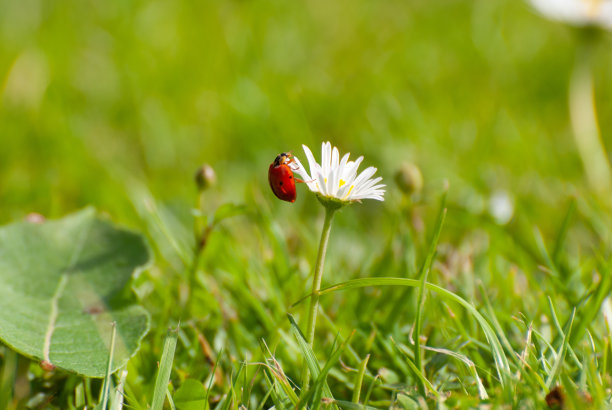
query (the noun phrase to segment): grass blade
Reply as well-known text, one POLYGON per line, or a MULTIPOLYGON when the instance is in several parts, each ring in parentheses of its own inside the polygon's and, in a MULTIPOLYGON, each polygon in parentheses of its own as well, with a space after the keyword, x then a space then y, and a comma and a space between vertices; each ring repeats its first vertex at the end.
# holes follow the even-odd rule
POLYGON ((214 366, 210 374, 210 380, 206 390, 205 401, 205 405, 207 410, 209 407, 209 398, 210 392, 215 381, 217 368, 218 368, 219 361, 223 353, 222 349, 217 355, 216 362, 215 360, 214 366))
POLYGON ((601 278, 589 300, 580 309, 580 313, 579 318, 576 324, 570 340, 570 344, 574 345, 583 337, 586 330, 591 323, 597 318, 606 298, 612 291, 612 278, 610 274, 610 265, 606 263, 606 266, 600 265, 599 270, 601 278))
POLYGON ((338 400, 334 400, 332 403, 336 404, 339 408, 343 409, 347 409, 368 410, 375 410, 378 408, 365 405, 355 404, 357 403, 351 402, 338 400))
POLYGON ((128 371, 126 369, 122 370, 119 382, 115 390, 115 392, 112 398, 111 405, 111 410, 122 410, 124 402, 124 390, 125 382, 127 377, 128 371))
POLYGON ((427 278, 431 268, 442 228, 447 211, 445 206, 446 200, 446 191, 442 196, 440 208, 437 218, 433 236, 429 248, 426 258, 419 274, 419 278, 418 297, 414 330, 415 336, 414 352, 415 362, 418 372, 422 377, 418 377, 419 383, 419 389, 422 396, 426 394, 424 379, 426 380, 423 375, 424 371, 422 353, 420 343, 420 338, 422 322, 422 316, 425 300, 425 285, 427 282, 427 278))
POLYGON ((110 386, 112 382, 111 378, 112 376, 111 369, 112 371, 113 358, 116 336, 116 321, 111 323, 112 328, 111 339, 109 354, 107 369, 105 377, 103 383, 101 393, 101 397, 99 403, 96 407, 98 409, 106 410, 108 405, 110 392, 110 386))
POLYGON ((169 388, 167 386, 166 391, 166 397, 167 399, 171 410, 176 410, 176 406, 175 405, 169 388))
POLYGON ((281 392, 285 393, 285 401, 290 401, 295 407, 300 400, 293 389, 291 384, 287 378, 280 365, 272 354, 265 342, 262 339, 261 344, 262 353, 269 355, 273 365, 266 364, 266 369, 275 382, 269 384, 275 387, 279 385, 281 389, 279 391, 275 391, 279 400, 283 399, 278 394, 281 392))
POLYGON ((364 375, 366 370, 368 361, 369 361, 370 355, 368 354, 360 363, 359 367, 354 379, 353 388, 352 403, 359 403, 360 394, 363 382, 364 375))
POLYGON ((474 362, 464 355, 447 349, 424 346, 423 348, 427 350, 433 351, 440 354, 447 355, 456 359, 464 363, 474 378, 478 389, 480 399, 485 400, 489 398, 485 388, 479 376, 474 362))
MULTIPOLYGON (((553 302, 550 296, 547 298, 551 317, 551 321, 557 330, 559 334, 559 338, 563 338, 566 332, 563 330, 559 321, 557 315, 553 302)), ((580 370, 582 370, 582 364, 573 350, 571 346, 572 342, 572 338, 570 336, 568 347, 568 351, 571 357, 580 370)), ((571 334, 575 334, 577 325, 573 325, 574 330, 571 334)), ((568 320, 575 320, 571 316, 568 320)), ((554 348, 550 350, 554 353, 554 348)))
POLYGON ((376 383, 381 381, 380 376, 378 373, 371 382, 365 397, 364 400, 363 407, 367 406, 371 395, 376 385, 376 383))
MULTIPOLYGON (((312 349, 299 328, 292 315, 288 314, 288 317, 291 324, 291 330, 298 343, 301 352, 313 378, 313 379, 317 379, 321 372, 321 369, 312 349)), ((324 396, 333 400, 333 396, 326 382, 322 386, 324 396)), ((313 389, 316 385, 316 382, 313 386, 313 389)))
POLYGON ((315 381, 309 391, 305 393, 298 404, 298 409, 307 404, 311 396, 313 396, 313 402, 312 409, 315 410, 319 408, 322 401, 323 394, 325 394, 326 403, 332 403, 335 401, 329 392, 329 397, 325 391, 329 391, 326 380, 327 379, 327 375, 331 369, 338 361, 341 355, 349 344, 354 334, 354 331, 334 352, 330 357, 316 378, 315 381))
POLYGON ((229 391, 227 394, 227 399, 222 409, 225 410, 229 409, 231 405, 237 406, 238 402, 236 398, 236 384, 238 381, 242 372, 245 368, 245 363, 241 362, 237 373, 235 377, 230 378, 231 382, 229 391))
POLYGON ((559 258, 565 242, 570 225, 576 210, 576 199, 572 198, 557 236, 553 250, 552 256, 552 260, 555 264, 559 265, 559 258))
POLYGON ((155 386, 151 408, 153 410, 161 410, 164 403, 173 363, 178 336, 178 326, 177 329, 169 329, 164 342, 164 346, 157 376, 155 386))
MULTIPOLYGON (((272 373, 265 365, 263 373, 265 379, 269 386, 269 391, 266 397, 271 397, 274 404, 274 408, 282 408, 281 399, 277 392, 278 388, 278 383, 273 377, 272 373)), ((265 397, 260 404, 259 409, 263 409, 266 399, 265 397)))
POLYGON ((558 376, 564 362, 566 352, 568 348, 572 326, 576 311, 574 308, 565 329, 562 343, 554 364, 550 372, 546 381, 546 385, 549 390, 553 384, 558 376))
POLYGON ((2 366, 0 374, 0 408, 9 408, 9 404, 12 400, 13 392, 13 386, 15 382, 17 370, 17 354, 12 350, 5 347, 2 366))
MULTIPOLYGON (((398 345, 393 339, 391 339, 393 343, 397 350, 403 354, 407 358, 406 362, 411 370, 417 377, 420 383, 432 392, 437 399, 440 395, 418 367, 413 362, 407 352, 408 348, 402 345, 398 345)), ((422 394, 423 396, 426 394, 422 394)))
MULTIPOLYGON (((439 286, 427 282, 424 287, 437 293, 446 299, 454 301, 464 307, 478 322, 486 337, 492 352, 500 382, 504 388, 510 387, 512 376, 509 364, 498 337, 493 329, 484 316, 470 303, 461 297, 439 286)), ((401 286, 416 287, 420 285, 419 281, 413 279, 390 277, 376 277, 374 278, 364 278, 354 279, 331 286, 321 290, 320 296, 337 291, 366 287, 389 286, 401 286)))

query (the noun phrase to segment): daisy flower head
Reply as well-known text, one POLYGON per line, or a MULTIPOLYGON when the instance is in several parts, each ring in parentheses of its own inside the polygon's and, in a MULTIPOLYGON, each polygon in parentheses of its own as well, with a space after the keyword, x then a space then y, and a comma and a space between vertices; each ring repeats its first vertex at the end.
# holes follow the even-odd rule
POLYGON ((612 31, 612 0, 530 0, 531 4, 544 16, 554 20, 563 21, 573 25, 582 26, 600 26, 612 31))
POLYGON ((350 152, 341 157, 338 149, 332 146, 330 142, 322 142, 321 164, 316 161, 310 149, 304 144, 303 148, 309 164, 310 173, 307 172, 298 159, 294 157, 296 164, 295 171, 301 175, 310 190, 315 193, 320 201, 326 206, 340 207, 348 203, 359 202, 363 199, 372 199, 384 201, 385 185, 378 183, 383 179, 380 177, 372 178, 377 171, 376 167, 369 167, 357 174, 358 167, 364 159, 362 155, 354 161, 349 159, 350 152))

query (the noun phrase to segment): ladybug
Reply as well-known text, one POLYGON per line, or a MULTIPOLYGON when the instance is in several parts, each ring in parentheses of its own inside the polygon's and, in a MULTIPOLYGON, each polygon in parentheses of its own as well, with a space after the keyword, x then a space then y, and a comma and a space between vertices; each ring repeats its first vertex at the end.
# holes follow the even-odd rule
POLYGON ((289 202, 294 202, 296 198, 296 188, 295 183, 296 181, 293 175, 293 170, 290 164, 296 164, 295 161, 290 153, 281 153, 275 158, 274 162, 270 165, 268 175, 270 186, 274 194, 280 199, 289 202))

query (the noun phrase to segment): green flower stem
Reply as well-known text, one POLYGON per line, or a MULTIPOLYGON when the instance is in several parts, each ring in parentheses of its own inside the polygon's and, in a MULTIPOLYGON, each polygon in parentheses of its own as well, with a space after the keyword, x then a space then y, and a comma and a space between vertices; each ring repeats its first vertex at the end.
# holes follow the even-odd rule
POLYGON ((602 198, 608 198, 612 185, 612 172, 604 146, 602 142, 597 117, 595 102, 593 80, 591 70, 593 39, 586 33, 578 53, 573 73, 570 80, 569 99, 570 117, 575 140, 585 171, 589 183, 594 191, 600 194, 602 198))
POLYGON ((195 240, 194 253, 191 265, 188 272, 188 295, 186 307, 186 311, 191 314, 194 288, 197 286, 197 274, 201 261, 204 249, 213 227, 211 224, 207 224, 207 219, 203 215, 203 211, 204 197, 203 192, 199 192, 197 202, 197 209, 198 213, 195 217, 194 222, 194 238, 195 240))
POLYGON ((201 233, 202 237, 196 238, 196 243, 192 263, 188 272, 188 297, 187 301, 186 310, 190 315, 192 313, 193 299, 194 288, 197 286, 197 273, 199 268, 203 253, 205 242, 204 237, 204 233, 201 233))
MULTIPOLYGON (((310 301, 307 332, 306 334, 308 343, 312 347, 314 344, 315 329, 319 303, 319 294, 324 268, 325 257, 331 229, 331 225, 334 214, 338 208, 331 206, 325 206, 326 212, 319 247, 313 280, 312 291, 310 301)), ((307 391, 310 379, 310 374, 306 369, 303 379, 304 380, 302 389, 307 391)))

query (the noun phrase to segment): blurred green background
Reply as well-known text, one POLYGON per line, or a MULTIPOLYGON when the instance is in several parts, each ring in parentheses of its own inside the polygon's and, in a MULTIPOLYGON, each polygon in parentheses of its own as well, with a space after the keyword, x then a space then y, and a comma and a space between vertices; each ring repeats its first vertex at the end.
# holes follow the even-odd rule
MULTIPOLYGON (((135 186, 142 183, 159 199, 189 207, 194 199, 193 172, 203 161, 211 164, 218 174, 217 201, 242 201, 256 191, 279 213, 314 207, 312 198, 292 206, 277 203, 267 185, 267 168, 278 152, 290 150, 302 157, 301 143, 308 144, 317 154, 321 141, 329 140, 345 152, 366 156, 365 165, 375 165, 389 186, 387 201, 398 199, 391 177, 402 161, 412 161, 422 168, 427 189, 439 190, 445 179, 449 179, 451 199, 477 212, 486 211, 488 197, 499 190, 509 193, 510 200, 529 204, 521 209, 534 218, 555 210, 559 201, 584 188, 583 170, 572 139, 567 106, 567 89, 578 42, 577 30, 539 17, 526 2, 513 0, 435 1, 259 1, 86 1, 0 0, 0 223, 37 211, 52 218, 91 203, 124 221, 132 218, 135 186)), ((599 113, 609 113, 612 106, 610 38, 603 35, 595 51, 594 75, 599 113)), ((605 145, 610 145, 612 116, 599 116, 605 145)))

